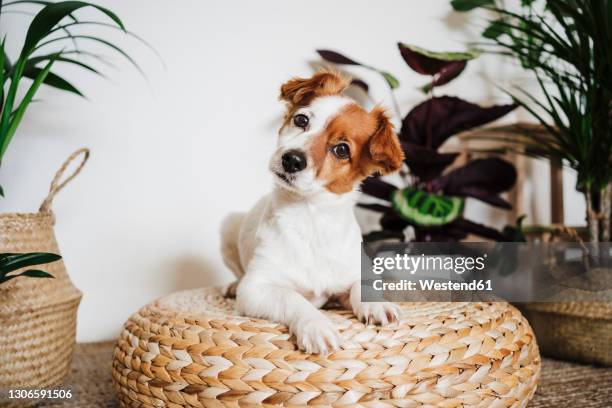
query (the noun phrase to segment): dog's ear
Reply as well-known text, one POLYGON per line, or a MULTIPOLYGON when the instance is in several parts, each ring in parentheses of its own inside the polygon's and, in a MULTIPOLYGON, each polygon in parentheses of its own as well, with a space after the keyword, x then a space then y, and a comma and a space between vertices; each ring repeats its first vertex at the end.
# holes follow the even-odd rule
POLYGON ((315 97, 341 94, 348 86, 350 82, 348 78, 346 78, 335 72, 329 71, 319 71, 309 78, 293 78, 281 86, 280 99, 286 101, 292 106, 307 106, 315 97))
POLYGON ((394 130, 394 126, 390 121, 384 109, 380 107, 376 107, 369 113, 375 116, 377 124, 376 130, 370 139, 368 146, 371 162, 371 173, 377 172, 383 175, 397 171, 401 168, 404 158, 404 154, 397 136, 394 130))

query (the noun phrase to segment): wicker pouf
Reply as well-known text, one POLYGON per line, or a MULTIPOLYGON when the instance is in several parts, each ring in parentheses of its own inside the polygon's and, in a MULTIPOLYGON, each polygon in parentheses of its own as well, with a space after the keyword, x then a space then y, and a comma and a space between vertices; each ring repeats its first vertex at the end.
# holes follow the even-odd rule
POLYGON ((540 371, 539 352, 532 332, 527 322, 515 308, 505 303, 406 303, 402 305, 401 323, 394 327, 365 326, 348 311, 326 311, 339 328, 344 342, 340 350, 326 357, 305 354, 298 350, 286 327, 275 323, 234 315, 232 300, 225 299, 219 289, 207 288, 176 293, 147 305, 126 322, 114 352, 113 380, 122 407, 202 407, 296 405, 397 407, 525 407, 535 391, 540 371))

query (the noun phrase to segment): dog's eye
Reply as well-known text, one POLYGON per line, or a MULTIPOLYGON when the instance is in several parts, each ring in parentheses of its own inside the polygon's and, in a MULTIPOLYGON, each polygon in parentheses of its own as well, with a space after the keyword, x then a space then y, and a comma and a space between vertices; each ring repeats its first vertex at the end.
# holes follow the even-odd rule
POLYGON ((294 116, 293 121, 294 125, 300 128, 305 129, 307 126, 309 122, 309 117, 303 114, 298 114, 294 116))
POLYGON ((340 143, 334 146, 333 146, 331 150, 332 152, 337 158, 342 159, 346 159, 350 157, 350 149, 348 144, 344 143, 340 143))

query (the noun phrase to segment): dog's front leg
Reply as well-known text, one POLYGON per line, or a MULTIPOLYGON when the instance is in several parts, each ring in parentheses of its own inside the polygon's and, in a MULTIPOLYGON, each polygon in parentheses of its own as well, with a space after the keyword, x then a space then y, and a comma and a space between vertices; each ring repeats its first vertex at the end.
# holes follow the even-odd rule
POLYGON ((386 325, 392 323, 397 322, 399 318, 399 308, 394 304, 390 302, 361 302, 361 281, 356 281, 351 287, 349 296, 341 297, 341 302, 344 307, 353 311, 356 317, 367 324, 375 324, 386 325))
POLYGON ((277 286, 271 283, 260 282, 255 279, 249 279, 248 275, 240 283, 237 290, 237 306, 239 313, 253 317, 262 318, 286 324, 295 336, 299 347, 308 353, 321 354, 327 354, 337 349, 340 344, 340 338, 338 330, 324 314, 305 299, 302 295, 291 289, 277 286))

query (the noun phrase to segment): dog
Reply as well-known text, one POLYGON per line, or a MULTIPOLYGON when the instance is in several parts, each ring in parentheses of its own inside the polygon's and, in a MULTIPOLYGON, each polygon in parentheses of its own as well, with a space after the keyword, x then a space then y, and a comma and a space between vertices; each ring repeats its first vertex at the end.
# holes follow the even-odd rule
POLYGON ((274 178, 274 188, 246 214, 231 214, 224 220, 221 232, 221 250, 225 262, 239 280, 230 287, 230 292, 235 292, 237 312, 247 316, 271 320, 287 325, 301 349, 308 353, 325 355, 339 348, 341 341, 337 328, 319 309, 331 299, 351 311, 363 322, 385 325, 398 321, 398 309, 393 303, 361 303, 360 270, 361 232, 353 212, 361 180, 375 173, 386 174, 399 170, 404 158, 397 135, 384 109, 377 106, 368 112, 343 93, 349 84, 349 79, 330 71, 319 71, 309 78, 293 78, 281 86, 280 99, 286 103, 286 113, 279 131, 277 147, 269 162, 269 168, 274 178))

